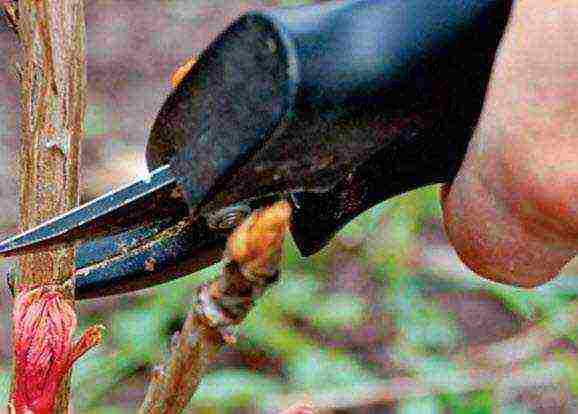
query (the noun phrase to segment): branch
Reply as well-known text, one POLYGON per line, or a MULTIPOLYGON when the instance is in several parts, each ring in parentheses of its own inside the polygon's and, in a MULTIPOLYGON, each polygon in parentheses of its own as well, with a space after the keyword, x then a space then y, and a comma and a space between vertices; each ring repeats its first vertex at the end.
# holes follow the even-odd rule
MULTIPOLYGON (((22 47, 21 92, 20 215, 20 229, 25 230, 77 206, 79 197, 79 158, 86 102, 85 35, 83 0, 21 0, 17 3, 5 0, 2 5, 10 27, 16 32, 22 47)), ((36 413, 68 412, 68 387, 70 367, 73 361, 100 339, 100 328, 91 328, 77 345, 72 345, 72 333, 76 324, 74 309, 74 247, 67 247, 55 251, 38 253, 20 258, 20 271, 14 285, 16 297, 13 315, 14 371, 11 399, 12 410, 36 413), (50 391, 51 383, 56 383, 54 392, 50 391), (30 378, 31 372, 38 377, 30 378)))
POLYGON ((549 316, 544 320, 507 339, 490 344, 473 347, 468 349, 463 353, 457 355, 452 359, 457 362, 467 361, 476 363, 481 366, 502 367, 507 367, 527 361, 544 353, 551 344, 568 333, 576 330, 578 326, 578 301, 573 301, 558 310, 554 316, 549 316), (556 325, 563 328, 555 328, 556 325))
MULTIPOLYGON (((425 381, 412 377, 398 377, 386 380, 381 384, 363 384, 334 387, 328 387, 312 396, 310 405, 320 412, 366 407, 378 404, 397 402, 404 400, 439 395, 444 393, 465 394, 479 390, 498 389, 506 395, 512 395, 516 392, 529 388, 535 388, 539 389, 565 382, 567 369, 564 363, 552 358, 541 361, 540 369, 519 369, 515 370, 507 369, 498 370, 490 369, 474 369, 452 372, 452 377, 445 376, 441 373, 434 381, 425 381)), ((290 394, 280 401, 278 405, 284 405, 286 401, 291 401, 300 398, 302 394, 290 394)))
MULTIPOLYGON (((551 357, 542 356, 537 368, 530 363, 527 369, 523 365, 545 352, 549 345, 566 332, 573 332, 578 325, 578 302, 571 302, 555 315, 558 324, 563 320, 563 331, 551 328, 553 321, 549 318, 508 339, 490 344, 471 347, 452 356, 450 361, 463 369, 452 373, 453 380, 440 375, 435 382, 426 382, 420 378, 410 377, 399 377, 388 380, 381 384, 361 384, 357 387, 333 389, 327 389, 313 397, 311 405, 320 411, 340 410, 399 401, 405 399, 418 398, 435 395, 448 391, 455 394, 462 394, 485 389, 499 389, 505 394, 529 388, 542 388, 567 381, 567 367, 558 355, 551 357)), ((289 395, 276 405, 281 406, 285 405, 285 401, 293 401, 300 398, 299 394, 289 395)))
POLYGON ((1 5, 4 15, 5 20, 7 25, 17 37, 19 35, 18 31, 18 27, 19 15, 18 10, 17 1, 13 0, 2 0, 1 5))
MULTIPOLYGON (((230 236, 224 255, 224 264, 219 278, 198 288, 196 301, 189 312, 181 332, 173 348, 171 357, 164 365, 155 369, 144 401, 139 411, 140 414, 173 414, 182 412, 197 389, 201 379, 209 365, 225 343, 231 344, 236 341, 229 331, 230 327, 240 323, 252 308, 255 302, 278 277, 282 246, 290 215, 290 205, 285 202, 280 202, 267 209, 258 211, 251 216, 230 236)), ((304 408, 302 411, 292 408, 293 412, 310 412, 304 408)))

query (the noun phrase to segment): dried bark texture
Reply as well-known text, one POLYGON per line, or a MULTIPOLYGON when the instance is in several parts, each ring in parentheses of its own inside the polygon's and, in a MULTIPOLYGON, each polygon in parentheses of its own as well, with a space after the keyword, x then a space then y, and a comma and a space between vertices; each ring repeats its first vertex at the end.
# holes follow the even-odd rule
MULTIPOLYGON (((17 5, 4 2, 10 24, 15 28, 22 47, 22 56, 18 71, 21 82, 21 103, 20 204, 20 228, 24 231, 76 206, 79 199, 79 168, 80 148, 86 103, 85 31, 83 1, 79 0, 19 0, 17 5)), ((16 296, 29 292, 31 288, 41 285, 56 285, 72 310, 74 297, 74 283, 64 283, 74 277, 74 248, 70 247, 48 252, 37 253, 19 258, 20 271, 14 285, 16 296)), ((69 373, 65 373, 60 385, 54 412, 61 413, 68 412, 68 391, 69 373)))
MULTIPOLYGON (((86 102, 85 33, 83 3, 79 0, 22 0, 18 2, 19 12, 18 31, 22 46, 22 72, 21 95, 22 117, 21 121, 20 188, 20 228, 25 230, 77 206, 79 197, 79 167, 80 143, 83 133, 83 124, 86 102)), ((24 256, 20 260, 21 276, 15 285, 17 293, 23 286, 64 282, 74 274, 74 248, 65 249, 24 256)), ((72 288, 69 293, 72 300, 72 288)))
POLYGON ((216 280, 199 288, 197 300, 189 312, 181 332, 174 344, 171 357, 165 364, 154 370, 145 401, 138 412, 142 414, 174 414, 182 412, 195 392, 207 367, 225 343, 234 343, 234 337, 228 332, 228 328, 241 322, 268 286, 277 280, 284 236, 286 232, 291 211, 288 203, 280 202, 266 209, 254 213, 230 236, 224 256, 225 261, 220 277, 216 280))

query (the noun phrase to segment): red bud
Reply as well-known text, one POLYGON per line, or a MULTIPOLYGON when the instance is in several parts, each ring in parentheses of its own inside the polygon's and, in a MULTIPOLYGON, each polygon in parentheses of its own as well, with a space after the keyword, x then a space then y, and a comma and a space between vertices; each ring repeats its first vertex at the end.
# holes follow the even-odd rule
POLYGON ((88 329, 77 343, 73 344, 72 338, 77 322, 76 315, 71 303, 65 299, 61 291, 53 287, 44 286, 19 294, 16 299, 13 314, 15 362, 15 386, 13 394, 13 403, 16 413, 52 414, 58 388, 75 361, 88 350, 100 342, 103 327, 95 326, 88 329))

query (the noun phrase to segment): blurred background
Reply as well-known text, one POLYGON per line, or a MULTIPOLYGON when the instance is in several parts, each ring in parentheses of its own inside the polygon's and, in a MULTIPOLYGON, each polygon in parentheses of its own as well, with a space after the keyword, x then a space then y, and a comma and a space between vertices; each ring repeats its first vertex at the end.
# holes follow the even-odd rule
MULTIPOLYGON (((441 223, 437 187, 431 187, 384 202, 347 226, 325 251, 309 259, 302 259, 288 239, 282 279, 262 300, 238 331, 239 343, 222 351, 190 405, 190 413, 275 413, 298 401, 310 399, 325 413, 578 413, 578 282, 576 261, 568 266, 560 278, 535 290, 522 290, 491 283, 476 277, 459 262, 447 241, 441 223)), ((173 69, 201 51, 233 18, 250 9, 309 3, 302 1, 225 0, 86 1, 88 69, 88 105, 83 156, 83 202, 145 174, 144 149, 147 134, 158 109, 170 90, 169 79, 173 69)), ((90 352, 76 366, 73 377, 74 406, 77 413, 133 413, 143 397, 151 369, 168 355, 171 336, 181 327, 195 286, 218 273, 217 266, 198 274, 135 294, 78 303, 81 330, 94 323, 108 327, 103 345, 90 352)), ((16 38, 1 23, 0 28, 0 204, 0 234, 2 238, 16 231, 17 209, 17 164, 19 109, 19 86, 11 74, 10 64, 17 52, 16 38)), ((0 260, 1 283, 0 340, 0 403, 4 406, 10 383, 10 318, 12 302, 3 278, 12 263, 0 260)))

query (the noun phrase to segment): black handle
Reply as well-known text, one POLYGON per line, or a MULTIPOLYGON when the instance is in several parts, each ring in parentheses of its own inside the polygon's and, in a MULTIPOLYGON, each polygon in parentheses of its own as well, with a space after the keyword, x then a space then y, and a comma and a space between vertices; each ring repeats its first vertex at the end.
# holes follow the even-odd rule
POLYGON ((366 160, 355 167, 327 192, 299 192, 292 198, 296 207, 292 220, 292 233, 299 248, 305 256, 318 251, 349 221, 383 200, 428 184, 450 182, 459 168, 481 111, 495 55, 509 16, 512 1, 452 1, 405 0, 401 1, 361 1, 337 5, 320 20, 306 8, 279 12, 280 20, 292 22, 292 33, 298 33, 297 41, 302 65, 305 100, 315 105, 334 105, 342 102, 359 103, 363 112, 377 103, 377 119, 370 113, 361 114, 360 119, 379 120, 367 134, 368 141, 385 134, 384 145, 366 160), (313 18, 315 24, 325 30, 308 30, 313 18))
POLYGON ((480 113, 495 53, 508 19, 511 1, 497 0, 357 0, 251 13, 241 17, 210 45, 162 108, 153 127, 147 150, 150 169, 170 162, 193 214, 212 211, 233 203, 280 193, 301 193, 294 219, 293 233, 303 254, 315 253, 346 222, 376 203, 396 194, 431 183, 451 180, 458 168, 480 113), (363 195, 355 203, 343 203, 344 197, 351 193, 352 183, 363 188, 363 195))

